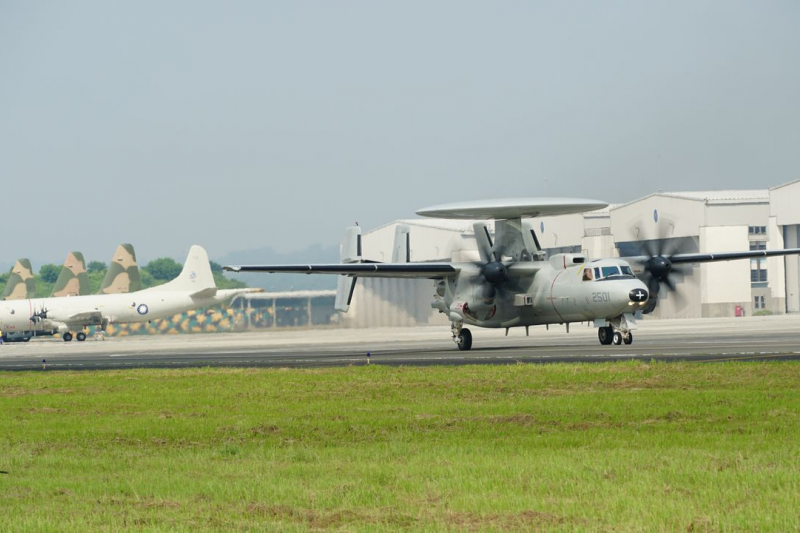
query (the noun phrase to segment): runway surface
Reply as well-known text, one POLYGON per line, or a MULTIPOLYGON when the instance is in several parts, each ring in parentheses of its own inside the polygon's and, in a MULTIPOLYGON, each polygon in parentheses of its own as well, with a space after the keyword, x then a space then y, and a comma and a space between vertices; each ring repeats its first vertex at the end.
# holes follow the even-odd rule
POLYGON ((504 330, 473 329, 473 350, 458 351, 450 337, 449 326, 410 328, 294 330, 238 333, 130 337, 67 343, 54 339, 35 339, 28 343, 6 343, 0 347, 0 370, 65 370, 226 366, 231 367, 317 367, 359 365, 372 364, 397 365, 439 365, 592 362, 637 359, 642 360, 707 362, 724 361, 800 360, 800 315, 715 319, 641 320, 632 345, 602 346, 598 343, 596 329, 574 323, 567 334, 564 326, 535 327, 527 338, 523 327, 512 329, 506 338, 504 330))

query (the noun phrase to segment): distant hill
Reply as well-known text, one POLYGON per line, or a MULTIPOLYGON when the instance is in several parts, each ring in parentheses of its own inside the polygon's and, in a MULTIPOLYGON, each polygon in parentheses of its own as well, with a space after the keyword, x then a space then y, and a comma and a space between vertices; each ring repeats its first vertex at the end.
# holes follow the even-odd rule
MULTIPOLYGON (((325 246, 317 244, 300 251, 285 253, 279 253, 269 247, 264 247, 256 249, 232 252, 222 257, 214 260, 223 265, 272 264, 303 264, 333 262, 339 263, 339 252, 338 245, 325 246)), ((337 276, 294 274, 260 274, 256 273, 242 274, 237 274, 226 272, 226 277, 243 281, 252 287, 261 287, 270 292, 297 290, 313 290, 336 289, 337 276)))

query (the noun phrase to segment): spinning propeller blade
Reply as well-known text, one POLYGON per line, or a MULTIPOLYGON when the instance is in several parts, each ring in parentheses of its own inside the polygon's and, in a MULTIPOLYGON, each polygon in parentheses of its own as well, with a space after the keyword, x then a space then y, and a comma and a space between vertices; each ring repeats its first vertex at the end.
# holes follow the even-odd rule
POLYGON ((646 234, 642 244, 642 250, 646 257, 639 261, 646 274, 645 279, 650 295, 648 303, 642 311, 646 314, 652 312, 656 307, 661 285, 665 285, 670 293, 674 293, 677 300, 676 304, 679 308, 683 306, 684 298, 677 289, 675 282, 674 275, 685 275, 689 270, 672 264, 671 258, 683 252, 681 244, 669 239, 668 231, 670 227, 674 228, 674 224, 671 220, 662 218, 658 226, 658 234, 656 239, 647 239, 646 234))

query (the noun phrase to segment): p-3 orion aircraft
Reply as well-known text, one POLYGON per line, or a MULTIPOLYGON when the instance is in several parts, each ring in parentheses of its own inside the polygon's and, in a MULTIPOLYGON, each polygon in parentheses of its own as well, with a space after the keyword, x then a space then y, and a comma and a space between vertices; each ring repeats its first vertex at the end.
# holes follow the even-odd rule
POLYGON ((676 290, 670 273, 679 271, 679 265, 760 257, 800 254, 800 249, 768 250, 716 253, 666 254, 661 249, 647 255, 628 258, 589 259, 582 253, 559 253, 545 259, 534 228, 526 219, 594 211, 608 206, 602 201, 568 198, 520 198, 446 204, 418 210, 417 215, 437 218, 475 220, 474 229, 480 260, 476 262, 410 262, 408 233, 398 229, 392 263, 365 262, 362 257, 360 227, 348 227, 341 244, 341 264, 225 266, 226 270, 237 272, 332 274, 340 275, 335 308, 344 312, 348 311, 357 277, 410 278, 426 278, 434 280, 434 299, 431 305, 450 318, 453 339, 460 350, 470 350, 473 336, 466 325, 490 328, 507 328, 540 325, 593 321, 601 344, 632 344, 637 318, 655 308, 661 284, 676 290), (480 220, 494 220, 494 240, 487 224, 480 220))

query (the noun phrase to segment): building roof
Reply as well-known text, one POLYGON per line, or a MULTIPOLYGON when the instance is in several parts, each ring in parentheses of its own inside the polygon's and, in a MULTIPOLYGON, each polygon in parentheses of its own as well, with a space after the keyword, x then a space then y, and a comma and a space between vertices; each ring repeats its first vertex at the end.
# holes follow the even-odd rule
POLYGON ((800 182, 800 178, 795 180, 791 181, 774 186, 769 189, 770 191, 782 188, 788 186, 796 184, 800 182))
POLYGON ((656 192, 624 204, 619 204, 611 207, 612 210, 639 202, 655 196, 659 196, 705 202, 708 205, 728 205, 762 203, 769 203, 769 190, 765 189, 755 189, 751 190, 729 190, 707 191, 656 192))
POLYGON ((474 234, 473 223, 478 222, 487 222, 478 220, 459 220, 437 219, 402 219, 393 221, 368 231, 365 233, 371 233, 381 229, 402 224, 418 227, 422 227, 462 233, 467 234, 474 234))

